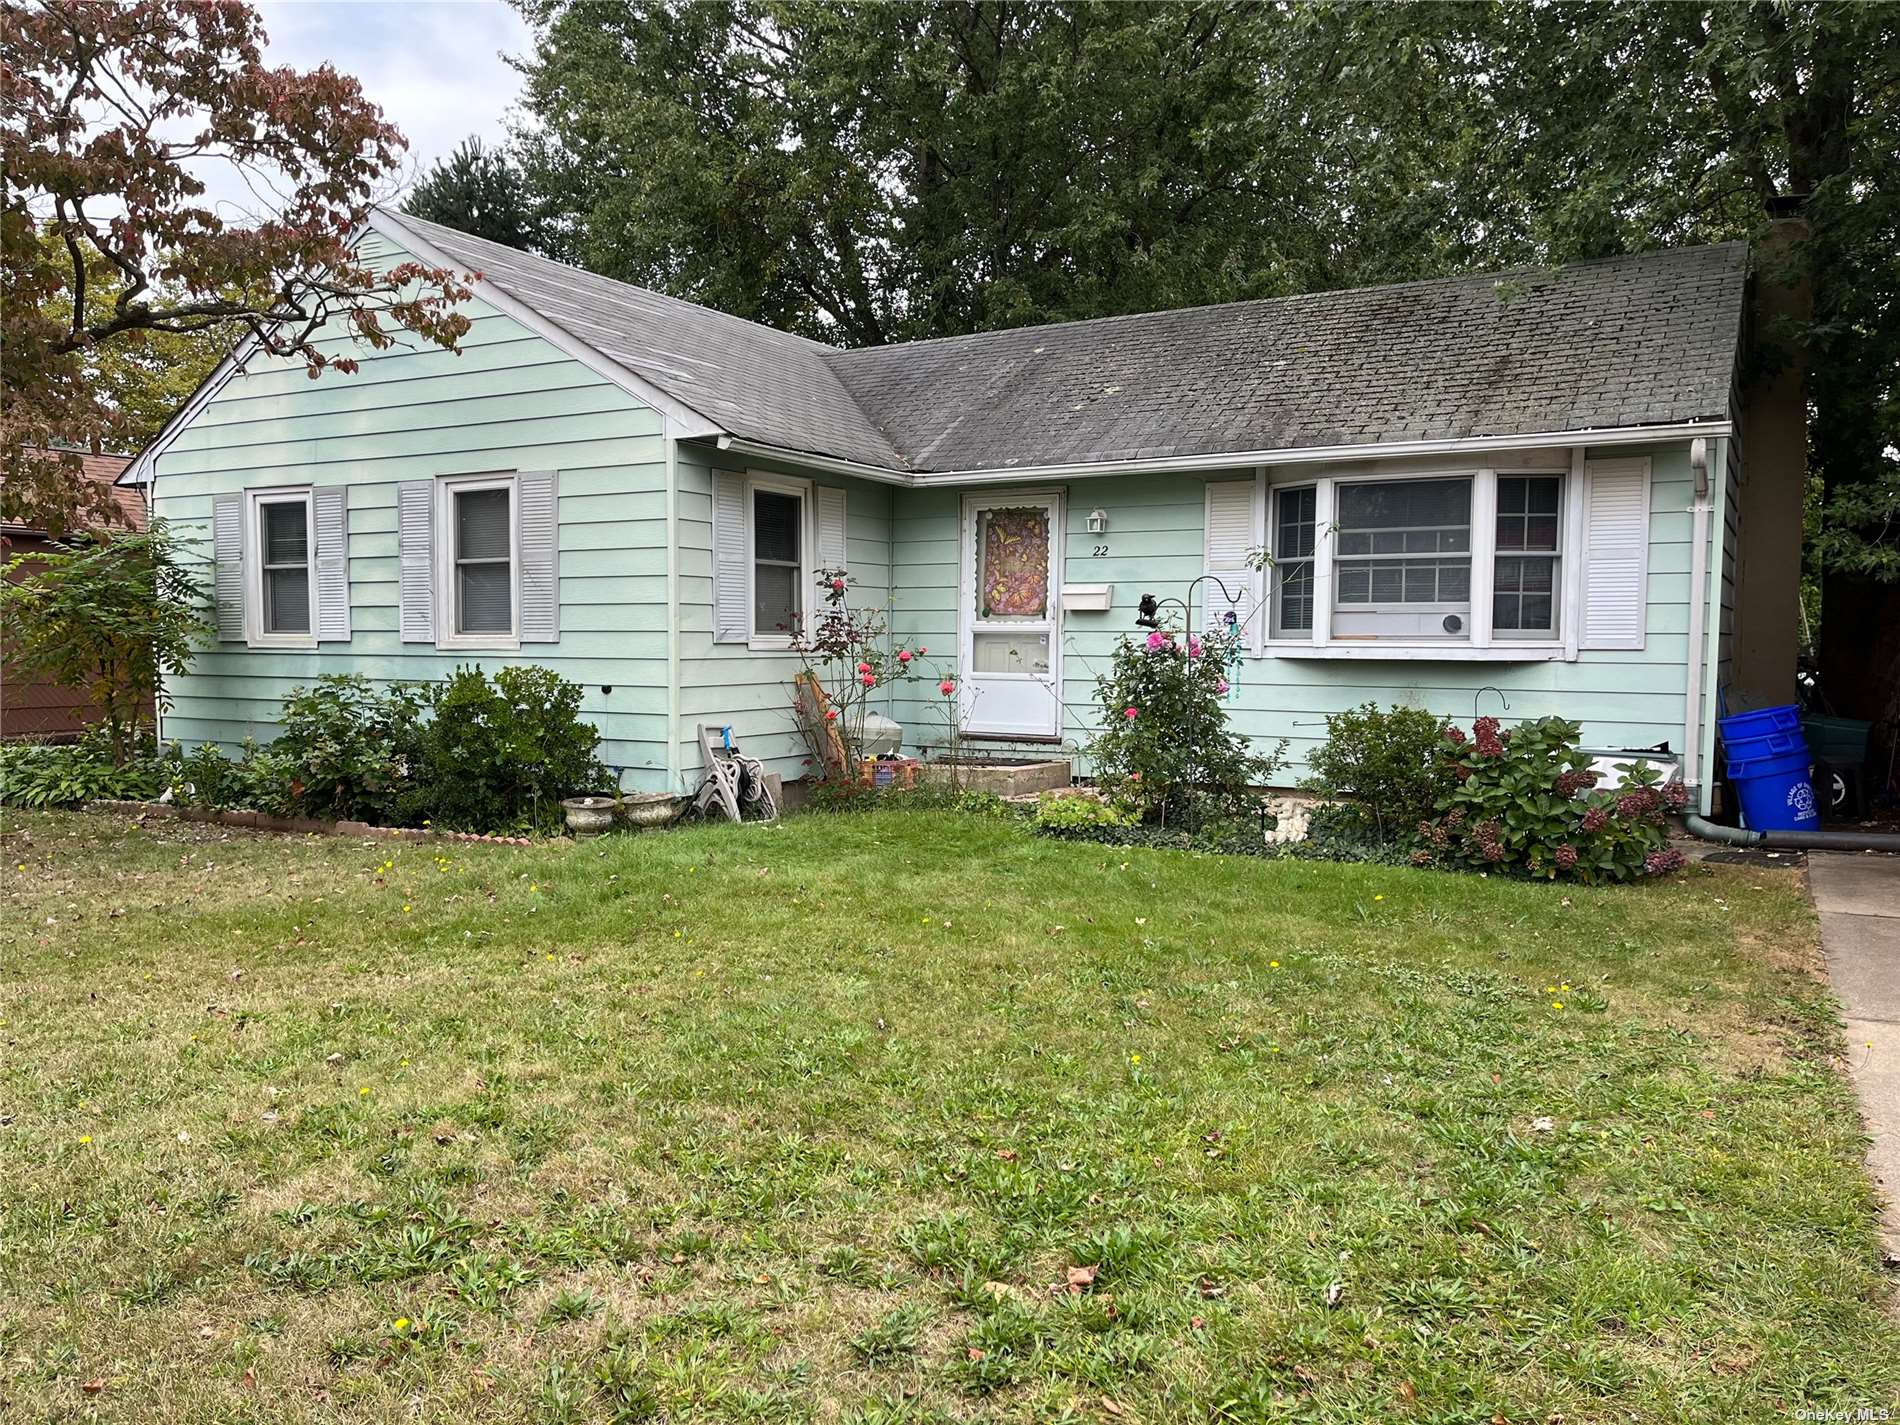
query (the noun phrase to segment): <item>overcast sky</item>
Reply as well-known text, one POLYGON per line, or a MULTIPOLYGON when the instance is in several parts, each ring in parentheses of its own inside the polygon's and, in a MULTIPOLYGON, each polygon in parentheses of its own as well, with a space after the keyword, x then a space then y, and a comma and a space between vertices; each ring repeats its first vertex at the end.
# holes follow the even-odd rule
MULTIPOLYGON (((498 144, 506 134, 505 117, 520 92, 520 77, 501 57, 526 53, 532 33, 517 13, 499 0, 254 0, 269 38, 265 62, 307 71, 327 62, 361 82, 365 93, 410 140, 403 179, 408 183, 472 133, 498 144)), ((255 210, 256 200, 226 164, 201 169, 215 197, 246 211, 255 210)))

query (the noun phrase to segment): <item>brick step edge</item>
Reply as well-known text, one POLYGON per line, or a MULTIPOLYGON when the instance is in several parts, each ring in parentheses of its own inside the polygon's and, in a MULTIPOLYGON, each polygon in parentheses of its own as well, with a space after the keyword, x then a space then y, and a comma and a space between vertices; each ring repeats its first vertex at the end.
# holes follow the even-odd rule
POLYGON ((246 810, 219 810, 145 801, 95 800, 83 806, 86 812, 177 819, 260 831, 388 840, 491 844, 523 847, 537 845, 535 838, 496 836, 419 828, 376 827, 362 821, 339 821, 279 816, 246 810))

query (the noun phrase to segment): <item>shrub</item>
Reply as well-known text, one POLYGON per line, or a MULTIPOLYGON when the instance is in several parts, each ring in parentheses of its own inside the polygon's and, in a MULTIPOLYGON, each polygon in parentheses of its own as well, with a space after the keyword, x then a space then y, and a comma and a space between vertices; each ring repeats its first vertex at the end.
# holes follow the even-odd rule
POLYGON ((1552 717, 1501 732, 1496 718, 1479 718, 1470 739, 1456 727, 1445 731, 1446 761, 1454 781, 1437 805, 1438 816, 1419 825, 1420 847, 1413 854, 1414 862, 1592 883, 1617 882, 1680 870, 1685 858, 1668 848, 1664 812, 1683 805, 1681 784, 1658 787, 1658 773, 1645 763, 1624 767, 1626 782, 1621 789, 1592 790, 1598 778, 1578 744, 1580 724, 1552 717))
POLYGON ((1229 728, 1223 697, 1228 689, 1227 673, 1239 655, 1238 635, 1224 632, 1184 636, 1170 630, 1156 630, 1140 641, 1122 638, 1109 671, 1097 679, 1096 697, 1101 711, 1101 728, 1088 747, 1097 780, 1112 796, 1139 807, 1143 820, 1193 830, 1212 817, 1246 813, 1252 802, 1251 785, 1265 781, 1279 764, 1284 745, 1266 757, 1253 752, 1246 739, 1229 728))
POLYGON ((284 815, 299 810, 289 793, 297 774, 288 757, 275 744, 264 749, 246 737, 238 761, 228 760, 218 746, 207 742, 188 755, 174 744, 168 757, 169 785, 178 804, 220 809, 239 808, 284 815))
POLYGON ((125 760, 120 764, 111 731, 95 726, 71 744, 0 743, 0 804, 33 809, 80 805, 93 800, 145 800, 158 796, 168 782, 165 766, 151 738, 135 739, 124 745, 125 760))
POLYGON ((421 776, 430 817, 440 825, 462 830, 495 833, 559 827, 561 798, 599 792, 612 788, 614 778, 595 756, 599 731, 579 715, 581 689, 542 666, 524 665, 501 668, 491 680, 476 666, 459 667, 433 699, 433 715, 421 735, 421 776))
POLYGON ((1140 816, 1136 809, 1098 798, 1070 793, 1046 792, 1037 798, 1033 821, 1037 828, 1073 828, 1087 826, 1130 826, 1139 822, 1140 816))
POLYGON ((414 782, 422 716, 430 700, 427 691, 415 685, 396 684, 379 690, 362 674, 321 676, 312 688, 294 687, 284 700, 279 734, 261 760, 256 753, 247 760, 251 795, 268 804, 257 809, 280 810, 323 819, 360 820, 389 825, 410 824, 418 805, 414 782))
POLYGON ((1385 711, 1371 703, 1326 717, 1327 740, 1308 757, 1311 773, 1303 786, 1328 798, 1344 802, 1334 823, 1360 819, 1380 841, 1410 840, 1418 823, 1433 816, 1437 801, 1448 791, 1453 778, 1444 757, 1444 720, 1420 708, 1397 706, 1385 711))

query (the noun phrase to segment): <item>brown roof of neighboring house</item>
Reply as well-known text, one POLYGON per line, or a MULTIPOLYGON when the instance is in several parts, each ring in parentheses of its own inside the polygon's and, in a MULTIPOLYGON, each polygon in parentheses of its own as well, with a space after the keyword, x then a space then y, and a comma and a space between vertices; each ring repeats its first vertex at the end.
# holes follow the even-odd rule
MULTIPOLYGON (((115 482, 134 457, 126 455, 110 454, 81 454, 82 479, 107 487, 119 514, 118 527, 142 530, 146 527, 146 510, 142 490, 137 487, 119 487, 115 482)), ((9 521, 0 525, 8 534, 44 534, 42 529, 9 521)))

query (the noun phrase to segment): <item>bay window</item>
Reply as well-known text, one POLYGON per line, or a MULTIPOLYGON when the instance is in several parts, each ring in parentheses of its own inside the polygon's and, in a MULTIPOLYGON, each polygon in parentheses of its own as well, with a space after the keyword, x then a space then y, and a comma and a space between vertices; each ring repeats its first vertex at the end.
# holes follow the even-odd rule
POLYGON ((1333 558, 1335 587, 1333 630, 1335 636, 1458 638, 1468 635, 1471 591, 1471 478, 1341 482, 1337 484, 1333 558))

